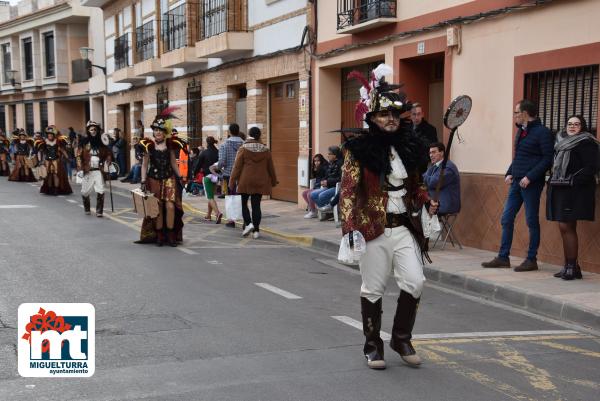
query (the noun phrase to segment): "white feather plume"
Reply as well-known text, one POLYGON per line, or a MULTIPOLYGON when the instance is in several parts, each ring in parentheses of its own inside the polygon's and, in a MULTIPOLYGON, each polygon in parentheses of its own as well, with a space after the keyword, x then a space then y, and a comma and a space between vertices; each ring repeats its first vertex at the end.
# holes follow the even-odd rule
POLYGON ((364 100, 368 99, 368 91, 366 87, 362 86, 359 91, 360 91, 360 97, 364 100))
POLYGON ((373 70, 373 74, 378 82, 382 77, 392 75, 393 73, 393 68, 383 63, 382 63, 373 70))

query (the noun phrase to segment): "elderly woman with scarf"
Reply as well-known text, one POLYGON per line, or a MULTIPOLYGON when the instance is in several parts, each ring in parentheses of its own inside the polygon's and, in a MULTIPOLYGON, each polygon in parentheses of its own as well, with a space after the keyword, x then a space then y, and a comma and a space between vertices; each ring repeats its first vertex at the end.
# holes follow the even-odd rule
POLYGON ((547 220, 558 222, 563 242, 565 264, 561 271, 557 272, 554 277, 570 280, 582 278, 581 269, 578 263, 578 247, 577 220, 583 220, 594 221, 595 213, 595 199, 596 181, 595 176, 598 171, 598 161, 600 149, 600 142, 591 134, 587 130, 586 122, 582 116, 574 115, 568 119, 566 130, 559 133, 556 138, 555 151, 552 176, 548 182, 547 197, 547 220))

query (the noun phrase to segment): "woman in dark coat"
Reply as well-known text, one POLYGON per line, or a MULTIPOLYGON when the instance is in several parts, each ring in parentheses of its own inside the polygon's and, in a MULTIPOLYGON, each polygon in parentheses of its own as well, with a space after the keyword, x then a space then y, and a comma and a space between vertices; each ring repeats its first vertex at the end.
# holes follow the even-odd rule
POLYGON ((577 220, 595 221, 595 194, 600 142, 591 134, 587 130, 586 122, 582 116, 577 115, 569 117, 566 130, 557 135, 553 168, 553 173, 548 183, 546 208, 548 221, 558 221, 563 243, 565 264, 562 270, 554 275, 565 280, 582 279, 581 268, 577 262, 578 254, 577 220))

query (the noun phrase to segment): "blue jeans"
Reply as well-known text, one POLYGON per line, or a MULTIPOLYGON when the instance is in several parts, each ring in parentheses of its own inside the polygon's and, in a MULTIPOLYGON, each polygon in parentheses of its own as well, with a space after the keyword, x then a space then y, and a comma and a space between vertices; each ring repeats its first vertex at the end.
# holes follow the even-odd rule
POLYGON ((312 191, 310 195, 311 199, 316 203, 317 207, 322 207, 328 204, 335 194, 335 187, 333 188, 322 188, 312 191))
POLYGON ((504 209, 501 219, 502 231, 501 247, 498 256, 502 258, 508 258, 512 244, 515 218, 521 207, 524 203, 525 207, 526 222, 529 229, 530 240, 527 258, 535 261, 540 242, 540 233, 539 210, 541 194, 544 187, 544 181, 533 182, 526 188, 519 187, 519 180, 514 179, 509 190, 508 196, 505 202, 504 209))

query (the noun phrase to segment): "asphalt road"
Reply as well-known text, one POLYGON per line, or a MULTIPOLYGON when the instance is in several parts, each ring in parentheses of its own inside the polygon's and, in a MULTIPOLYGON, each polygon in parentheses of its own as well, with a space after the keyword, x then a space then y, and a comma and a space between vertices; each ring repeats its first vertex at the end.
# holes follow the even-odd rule
MULTIPOLYGON (((369 371, 361 354, 363 336, 353 324, 360 322, 359 292, 360 278, 355 270, 339 265, 332 256, 270 238, 242 239, 240 231, 201 221, 201 217, 187 214, 184 246, 176 248, 135 245, 139 220, 132 211, 129 197, 115 195, 115 211, 102 219, 84 215, 78 194, 65 197, 39 196, 37 187, 23 183, 12 183, 0 180, 0 400, 477 400, 598 400, 600 392, 600 339, 594 334, 427 284, 415 328, 417 350, 425 359, 420 369, 408 368, 392 350, 386 347, 387 370, 369 371), (17 307, 24 302, 91 302, 96 308, 96 372, 92 378, 21 379, 16 368, 17 307)), ((383 331, 390 332, 398 291, 392 281, 384 300, 383 331)))

